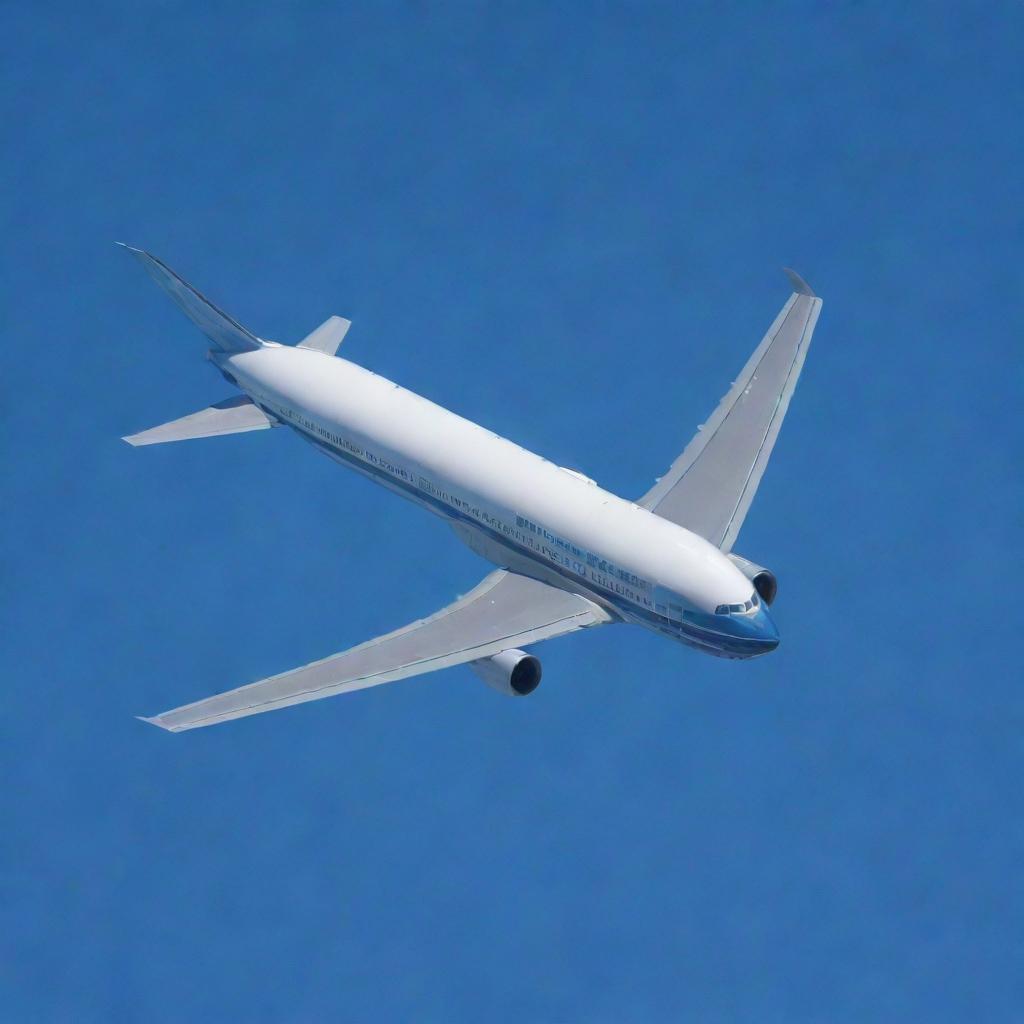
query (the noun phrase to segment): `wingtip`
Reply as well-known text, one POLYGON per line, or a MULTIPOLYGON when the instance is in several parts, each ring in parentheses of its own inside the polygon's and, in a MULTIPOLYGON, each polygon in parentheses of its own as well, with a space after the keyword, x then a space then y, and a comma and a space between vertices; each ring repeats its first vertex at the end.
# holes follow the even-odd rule
POLYGON ((135 716, 137 720, 152 725, 169 732, 173 732, 178 731, 163 723, 160 715, 151 717, 141 716, 135 716))
POLYGON ((817 297, 815 293, 808 284, 793 268, 783 267, 783 269, 790 281, 793 288, 796 293, 812 297, 817 297))

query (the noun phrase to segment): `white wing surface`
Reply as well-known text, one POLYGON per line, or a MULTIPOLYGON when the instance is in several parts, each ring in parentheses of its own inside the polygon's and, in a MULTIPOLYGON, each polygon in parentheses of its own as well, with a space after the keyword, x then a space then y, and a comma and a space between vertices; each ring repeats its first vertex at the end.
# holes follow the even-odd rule
POLYGON ((706 538, 727 553, 732 549, 769 459, 803 365, 822 302, 796 273, 787 269, 794 292, 732 386, 709 419, 658 483, 638 501, 643 507, 706 538))
POLYGON ((365 688, 495 655, 501 652, 609 621, 608 613, 586 599, 506 570, 497 570, 485 578, 473 591, 430 617, 331 657, 143 720, 174 732, 192 729, 365 688))

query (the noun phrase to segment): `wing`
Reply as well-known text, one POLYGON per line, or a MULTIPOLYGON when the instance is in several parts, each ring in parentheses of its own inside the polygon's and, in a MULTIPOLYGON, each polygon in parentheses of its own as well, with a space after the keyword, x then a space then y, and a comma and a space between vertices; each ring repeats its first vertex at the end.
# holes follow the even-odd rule
POLYGON ((585 599, 521 575, 501 570, 491 573, 473 591, 432 616, 341 653, 294 670, 144 719, 169 731, 178 732, 369 687, 491 656, 514 647, 527 645, 610 620, 600 607, 585 599))
POLYGON ((760 482, 797 383, 822 303, 797 273, 787 269, 794 292, 720 404, 665 475, 639 502, 643 507, 702 536, 726 552, 732 548, 760 482))

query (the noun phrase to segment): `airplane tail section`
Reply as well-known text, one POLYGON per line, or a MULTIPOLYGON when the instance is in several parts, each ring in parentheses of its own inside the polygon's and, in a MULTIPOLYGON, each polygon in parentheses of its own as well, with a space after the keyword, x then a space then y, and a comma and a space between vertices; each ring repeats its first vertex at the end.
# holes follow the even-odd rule
POLYGON ((123 440, 134 447, 266 429, 276 425, 278 421, 265 413, 247 396, 241 395, 226 399, 200 411, 138 433, 124 437, 123 440))
POLYGON ((259 349, 263 344, 261 340, 221 310, 158 259, 146 252, 122 243, 118 243, 128 250, 145 268, 149 274, 211 341, 216 349, 224 352, 233 353, 259 349))

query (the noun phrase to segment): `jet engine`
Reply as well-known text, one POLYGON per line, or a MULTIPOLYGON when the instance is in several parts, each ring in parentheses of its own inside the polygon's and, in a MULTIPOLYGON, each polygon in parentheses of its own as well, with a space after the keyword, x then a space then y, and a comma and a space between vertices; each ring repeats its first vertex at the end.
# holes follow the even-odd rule
POLYGON ((771 605, 777 595, 777 578, 771 571, 731 552, 728 557, 753 584, 758 595, 767 605, 771 605))
POLYGON ((484 682, 499 692, 509 696, 525 696, 533 692, 540 683, 542 672, 540 660, 519 649, 510 649, 488 658, 471 662, 470 667, 484 682))

